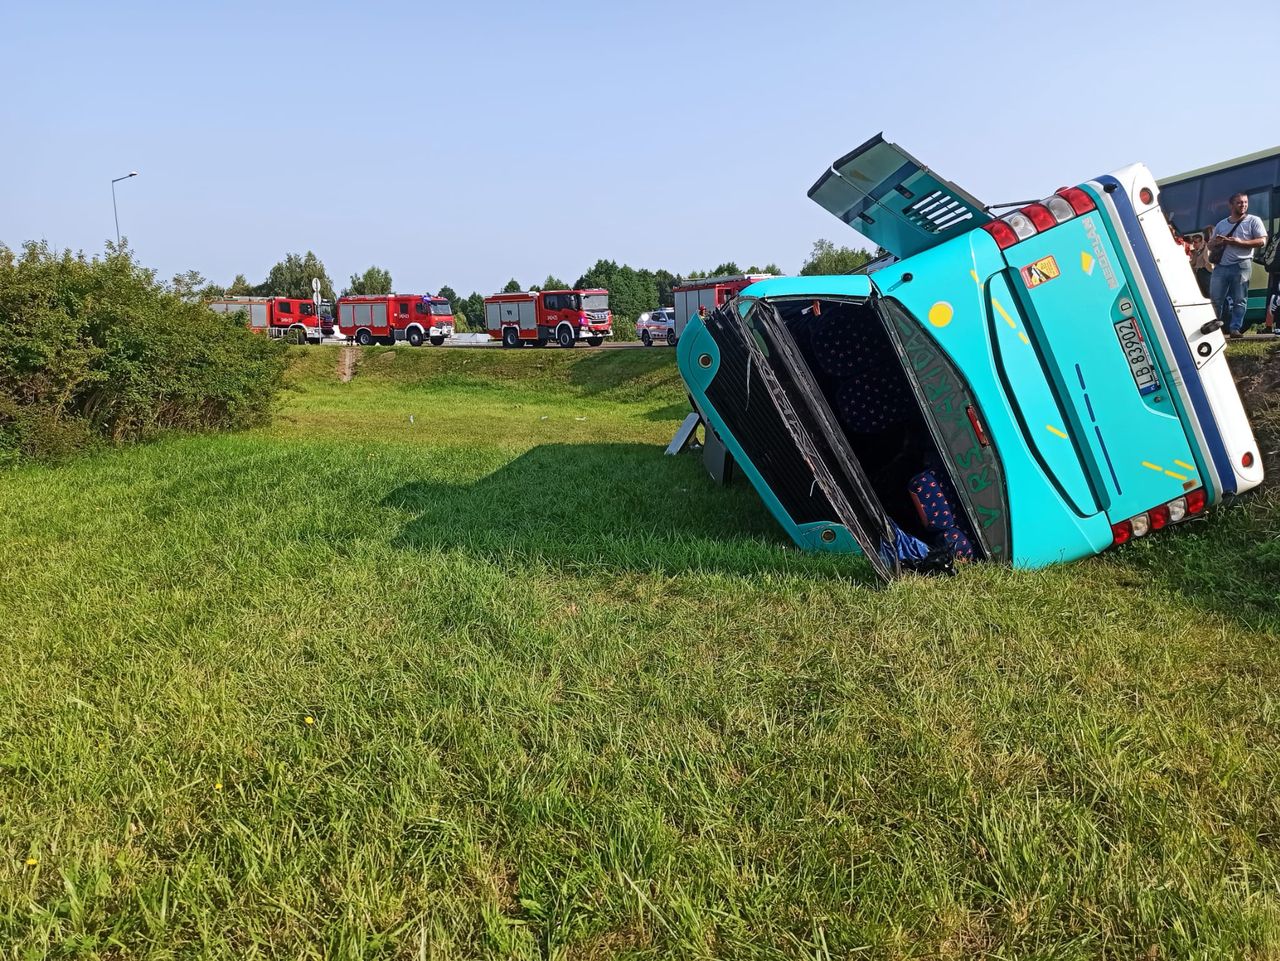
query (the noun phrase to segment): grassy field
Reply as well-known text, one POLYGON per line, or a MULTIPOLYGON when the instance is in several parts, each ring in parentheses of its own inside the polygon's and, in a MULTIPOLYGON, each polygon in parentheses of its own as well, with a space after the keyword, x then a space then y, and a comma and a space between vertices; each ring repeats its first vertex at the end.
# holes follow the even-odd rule
MULTIPOLYGON (((336 349, 300 350, 286 403, 272 428, 249 434, 178 439, 0 476, 0 958, 1024 958, 1280 957, 1280 501, 1276 486, 1211 516, 1094 560, 1036 573, 974 567, 949 580, 910 579, 876 590, 860 563, 809 558, 792 551, 749 489, 714 490, 695 456, 660 456, 685 406, 671 351, 366 350, 351 382, 338 382, 336 349)), ((1280 353, 1233 347, 1274 477, 1280 476, 1280 353)))

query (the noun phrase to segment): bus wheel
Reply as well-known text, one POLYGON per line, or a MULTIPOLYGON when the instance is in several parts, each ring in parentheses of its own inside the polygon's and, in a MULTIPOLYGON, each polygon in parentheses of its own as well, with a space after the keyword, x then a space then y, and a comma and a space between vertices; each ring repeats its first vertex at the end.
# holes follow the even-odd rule
POLYGON ((355 336, 356 343, 361 346, 370 346, 373 342, 373 338, 370 332, 366 329, 360 329, 355 336))
POLYGON ((502 342, 504 348, 514 348, 520 346, 519 336, 515 327, 506 327, 503 331, 502 342))
POLYGON ((646 330, 642 332, 640 339, 644 347, 652 347, 652 339, 649 331, 646 330))
POLYGON ((556 339, 559 346, 563 348, 570 348, 575 346, 576 340, 573 330, 567 325, 563 325, 556 331, 556 339))
POLYGON ((409 344, 414 347, 418 347, 422 346, 424 339, 422 331, 417 328, 413 328, 407 333, 406 338, 409 344))
POLYGON ((440 335, 430 337, 430 342, 432 345, 437 347, 442 346, 445 340, 445 336, 440 335))
POLYGON ((588 345, 592 347, 600 347, 603 343, 605 339, 601 336, 595 336, 593 337, 588 337, 587 340, 588 345))

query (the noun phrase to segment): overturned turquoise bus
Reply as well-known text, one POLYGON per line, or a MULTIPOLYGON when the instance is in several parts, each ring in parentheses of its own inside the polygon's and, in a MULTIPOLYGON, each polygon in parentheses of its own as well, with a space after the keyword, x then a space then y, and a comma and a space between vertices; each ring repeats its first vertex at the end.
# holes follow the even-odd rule
POLYGON ((1196 284, 1186 257, 1170 236, 1153 176, 1139 163, 1073 187, 998 218, 972 197, 878 135, 830 166, 808 193, 813 200, 893 254, 874 273, 761 280, 706 317, 688 317, 677 350, 678 365, 698 414, 794 541, 809 551, 862 553, 884 580, 912 569, 948 569, 954 558, 1035 567, 1084 557, 1183 520, 1262 482, 1261 458, 1227 364, 1221 326, 1196 284))

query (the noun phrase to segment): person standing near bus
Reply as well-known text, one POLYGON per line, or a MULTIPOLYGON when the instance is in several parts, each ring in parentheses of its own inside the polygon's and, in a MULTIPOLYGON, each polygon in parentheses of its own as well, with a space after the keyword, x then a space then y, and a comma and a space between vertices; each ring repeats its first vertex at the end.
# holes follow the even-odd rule
POLYGON ((1216 225, 1214 235, 1210 240, 1210 256, 1218 256, 1219 260, 1211 276, 1210 295, 1217 317, 1225 324, 1227 336, 1236 338, 1242 335, 1254 249, 1265 245, 1267 237, 1264 224, 1257 216, 1248 214, 1248 196, 1241 191, 1231 195, 1229 203, 1230 214, 1216 225))
POLYGON ((1207 225, 1202 232, 1191 235, 1191 263, 1200 291, 1207 300, 1210 295, 1210 280, 1214 265, 1209 259, 1208 239, 1213 235, 1214 225, 1207 225))

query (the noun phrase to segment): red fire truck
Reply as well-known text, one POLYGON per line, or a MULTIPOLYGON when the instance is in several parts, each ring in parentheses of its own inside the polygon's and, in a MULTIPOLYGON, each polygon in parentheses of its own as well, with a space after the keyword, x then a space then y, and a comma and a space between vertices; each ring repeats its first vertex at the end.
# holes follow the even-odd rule
POLYGON ((746 274, 692 280, 673 288, 675 315, 674 329, 676 338, 680 336, 688 319, 704 307, 709 313, 729 300, 743 289, 760 280, 775 276, 771 274, 746 274))
POLYGON ((225 296, 208 303, 209 308, 220 313, 245 312, 249 329, 258 332, 264 332, 274 338, 282 338, 295 343, 320 343, 322 338, 333 333, 332 317, 322 312, 318 314, 315 303, 309 299, 277 297, 225 296))
POLYGON ((573 347, 580 338, 593 347, 601 346, 605 337, 612 336, 612 316, 608 302, 609 292, 603 289, 555 290, 496 294, 484 299, 486 328, 491 338, 501 340, 504 347, 517 347, 529 341, 543 347, 552 340, 563 347, 573 347))
POLYGON ((339 332, 362 346, 377 342, 389 344, 404 340, 416 348, 429 340, 432 345, 439 346, 454 333, 454 318, 451 305, 447 299, 430 295, 392 294, 388 295, 351 295, 340 297, 337 302, 339 332))

